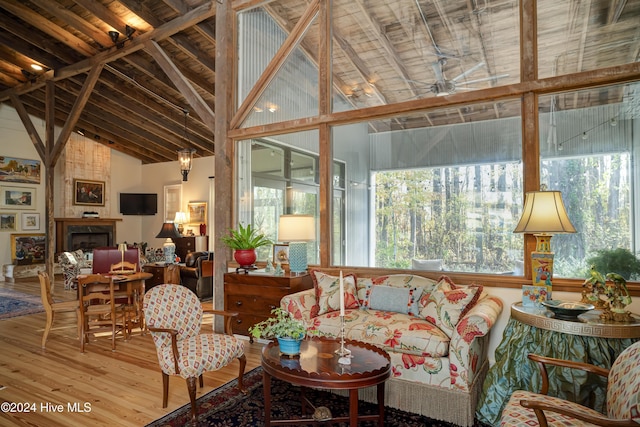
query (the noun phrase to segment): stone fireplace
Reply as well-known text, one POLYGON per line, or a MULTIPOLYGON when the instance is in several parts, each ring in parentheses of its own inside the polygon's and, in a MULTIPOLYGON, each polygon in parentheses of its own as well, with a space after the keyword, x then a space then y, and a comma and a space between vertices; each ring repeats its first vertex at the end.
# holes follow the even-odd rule
POLYGON ((113 246, 116 239, 116 221, 120 221, 120 219, 98 218, 56 218, 56 253, 81 249, 86 252, 91 252, 95 247, 113 246))

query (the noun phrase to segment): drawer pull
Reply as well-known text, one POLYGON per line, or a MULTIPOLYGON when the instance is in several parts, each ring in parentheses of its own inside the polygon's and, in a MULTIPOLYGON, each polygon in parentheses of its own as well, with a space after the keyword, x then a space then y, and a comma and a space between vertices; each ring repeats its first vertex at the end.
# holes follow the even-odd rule
POLYGON ((270 309, 272 310, 276 308, 276 306, 274 305, 269 305, 270 309))
POLYGON ((236 306, 242 306, 243 302, 242 304, 242 301, 236 301, 236 306))
POLYGON ((242 323, 242 319, 237 319, 236 322, 237 324, 241 324, 242 323))

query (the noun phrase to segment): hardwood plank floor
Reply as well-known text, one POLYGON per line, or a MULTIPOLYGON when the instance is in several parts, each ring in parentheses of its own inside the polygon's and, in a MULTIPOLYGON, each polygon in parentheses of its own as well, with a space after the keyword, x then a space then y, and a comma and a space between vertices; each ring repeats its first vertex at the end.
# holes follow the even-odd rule
MULTIPOLYGON (((0 387, 0 403, 11 402, 29 405, 30 412, 12 412, 0 411, 0 426, 45 426, 49 427, 78 426, 142 426, 172 411, 189 402, 185 380, 174 376, 170 378, 168 408, 162 409, 162 379, 152 338, 149 334, 143 336, 137 330, 127 342, 119 338, 116 351, 112 353, 109 336, 95 337, 87 347, 84 354, 80 353, 75 313, 57 313, 45 349, 41 349, 41 341, 46 319, 44 312, 0 321, 0 387)), ((204 374, 204 388, 196 390, 198 397, 238 376, 238 361, 220 370, 204 374)), ((40 293, 38 279, 17 279, 15 283, 0 282, 0 287, 36 295, 40 293)), ((250 344, 248 340, 244 341, 247 360, 247 372, 260 364, 261 343, 250 344)), ((56 277, 54 296, 56 300, 76 299, 76 291, 64 291, 61 278, 56 277)))

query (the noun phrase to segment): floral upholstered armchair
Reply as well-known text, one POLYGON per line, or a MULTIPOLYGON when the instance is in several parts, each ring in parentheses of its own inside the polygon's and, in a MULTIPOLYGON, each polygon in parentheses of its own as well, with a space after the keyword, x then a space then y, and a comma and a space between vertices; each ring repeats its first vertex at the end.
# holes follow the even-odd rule
POLYGON ((92 262, 86 259, 84 252, 80 249, 77 250, 72 252, 63 252, 58 255, 58 262, 63 272, 64 278, 64 286, 65 290, 71 289, 76 287, 75 280, 81 269, 87 268, 91 270, 92 262))

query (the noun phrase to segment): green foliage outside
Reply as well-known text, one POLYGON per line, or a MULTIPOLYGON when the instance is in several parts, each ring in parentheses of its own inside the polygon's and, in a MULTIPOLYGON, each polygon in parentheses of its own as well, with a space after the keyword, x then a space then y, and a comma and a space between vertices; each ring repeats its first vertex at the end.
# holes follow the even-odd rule
MULTIPOLYGON (((400 171, 378 172, 375 177, 376 187, 376 268, 411 268, 411 259, 443 259, 446 270, 493 273, 513 271, 515 261, 524 259, 523 236, 512 232, 522 212, 523 198, 522 171, 519 163, 478 165, 400 171)), ((541 181, 547 184, 549 189, 561 191, 568 214, 578 233, 553 236, 552 248, 555 253, 555 276, 583 278, 588 274, 590 264, 587 259, 597 254, 599 250, 626 249, 631 247, 630 224, 630 186, 628 176, 620 171, 628 171, 629 157, 625 154, 549 160, 541 162, 541 181)))

